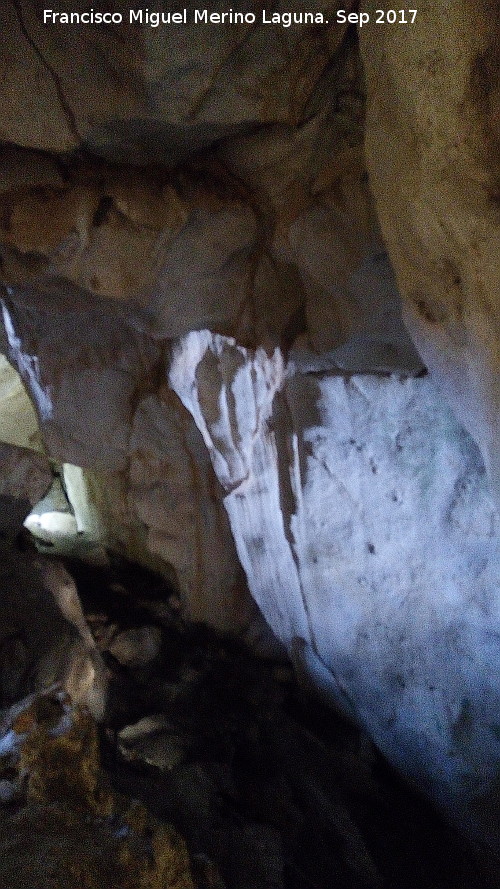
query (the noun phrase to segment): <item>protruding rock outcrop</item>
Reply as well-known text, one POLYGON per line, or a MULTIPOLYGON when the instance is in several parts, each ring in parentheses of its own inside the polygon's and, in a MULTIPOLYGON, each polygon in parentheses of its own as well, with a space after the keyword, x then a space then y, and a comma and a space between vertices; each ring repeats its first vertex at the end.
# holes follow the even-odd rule
MULTIPOLYGON (((362 33, 362 51, 366 69, 368 98, 366 138, 367 161, 378 214, 403 297, 405 322, 426 364, 432 372, 463 425, 469 430, 481 449, 497 498, 500 503, 500 425, 499 324, 500 226, 498 214, 499 70, 498 18, 489 3, 469 0, 439 5, 426 0, 419 4, 417 19, 412 26, 379 25, 374 40, 373 31, 362 33)), ((364 5, 371 11, 391 4, 370 2, 364 5)))
POLYGON ((0 442, 0 531, 3 536, 16 536, 20 531, 22 523, 34 505, 46 494, 52 483, 53 477, 49 461, 43 454, 35 453, 31 450, 0 442))

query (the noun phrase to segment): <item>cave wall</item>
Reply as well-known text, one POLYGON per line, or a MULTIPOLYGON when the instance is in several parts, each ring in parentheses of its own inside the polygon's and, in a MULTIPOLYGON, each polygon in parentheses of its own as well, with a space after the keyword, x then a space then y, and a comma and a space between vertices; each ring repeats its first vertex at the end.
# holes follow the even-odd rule
POLYGON ((363 159, 364 78, 354 32, 344 29, 214 29, 197 26, 185 31, 196 63, 179 77, 179 57, 163 33, 137 28, 127 33, 128 53, 102 29, 74 28, 55 26, 40 30, 36 4, 19 3, 11 13, 1 37, 7 45, 24 46, 29 75, 41 79, 38 113, 29 118, 19 90, 7 90, 10 104, 4 107, 0 228, 3 282, 4 350, 19 371, 36 405, 41 433, 51 458, 84 468, 103 533, 130 554, 174 570, 189 614, 225 626, 239 626, 248 620, 243 581, 217 479, 194 422, 166 384, 172 340, 197 329, 214 329, 249 347, 279 348, 304 370, 419 370, 422 364, 402 324, 396 284, 378 228, 363 159), (51 123, 41 131, 38 122, 51 107, 51 123), (13 129, 13 115, 24 130, 13 129))
MULTIPOLYGON (((403 298, 405 323, 426 365, 430 368, 458 417, 480 446, 498 503, 500 494, 499 432, 500 414, 499 364, 500 300, 498 285, 500 248, 499 191, 499 124, 500 68, 498 15, 490 2, 461 2, 446 4, 422 3, 409 40, 401 27, 380 26, 376 41, 366 34, 361 39, 368 84, 366 156, 379 217, 403 298)), ((385 4, 365 3, 368 12, 385 4)))
POLYGON ((224 502, 249 587, 278 638, 285 642, 298 668, 331 704, 369 731, 380 748, 397 767, 467 827, 480 828, 484 838, 496 844, 496 827, 489 822, 496 792, 489 789, 499 767, 498 587, 500 556, 500 523, 479 449, 455 417, 430 378, 321 375, 284 371, 280 354, 250 353, 227 338, 193 332, 177 344, 168 379, 197 422, 225 492, 224 502))
POLYGON ((188 28, 173 33, 135 27, 121 30, 40 25, 40 3, 9 3, 1 34, 5 101, 0 110, 0 252, 2 267, 2 350, 17 369, 35 406, 41 440, 50 458, 84 468, 92 508, 106 542, 164 570, 179 586, 186 616, 242 632, 256 618, 248 590, 295 662, 328 699, 366 729, 395 765, 463 823, 482 833, 496 805, 494 788, 499 766, 498 650, 499 524, 492 497, 498 480, 498 315, 494 141, 496 57, 485 11, 462 0, 440 10, 424 3, 413 31, 380 26, 361 37, 364 70, 353 28, 188 28))

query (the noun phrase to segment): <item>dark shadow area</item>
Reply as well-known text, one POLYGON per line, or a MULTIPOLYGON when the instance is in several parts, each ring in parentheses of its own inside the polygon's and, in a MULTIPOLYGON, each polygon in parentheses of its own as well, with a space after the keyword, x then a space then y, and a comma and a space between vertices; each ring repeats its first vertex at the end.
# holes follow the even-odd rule
POLYGON ((110 690, 106 717, 101 729, 103 763, 116 790, 143 801, 153 814, 174 824, 187 840, 198 889, 369 889, 485 889, 497 884, 497 874, 480 859, 471 845, 443 822, 433 808, 399 779, 365 736, 331 711, 310 698, 296 683, 291 666, 258 660, 239 641, 201 626, 184 624, 173 606, 172 592, 160 577, 117 559, 107 571, 74 563, 67 564, 77 582, 84 611, 109 670, 110 690), (111 650, 113 636, 145 625, 161 629, 161 647, 148 664, 119 663, 111 650))

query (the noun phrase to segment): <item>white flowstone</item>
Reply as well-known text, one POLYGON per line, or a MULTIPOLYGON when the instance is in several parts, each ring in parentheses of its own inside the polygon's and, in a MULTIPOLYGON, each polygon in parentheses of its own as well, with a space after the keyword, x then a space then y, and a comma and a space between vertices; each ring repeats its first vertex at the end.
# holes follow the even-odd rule
POLYGON ((268 619, 269 602, 274 601, 274 621, 269 621, 280 640, 297 635, 309 636, 294 559, 283 525, 277 474, 276 436, 268 430, 275 397, 284 380, 284 365, 279 349, 269 358, 261 348, 250 359, 246 350, 236 345, 234 340, 205 332, 189 334, 174 350, 168 381, 187 408, 191 411, 211 456, 215 471, 227 494, 225 501, 240 561, 250 582, 250 591, 268 619), (243 536, 239 531, 240 526, 246 528, 243 536))
POLYGON ((276 374, 277 358, 237 349, 232 341, 202 333, 186 337, 175 350, 169 380, 191 411, 210 450, 214 467, 227 492, 225 502, 239 555, 255 599, 277 636, 293 651, 328 697, 363 726, 393 763, 454 816, 496 841, 483 813, 496 805, 487 797, 489 784, 500 768, 500 611, 497 600, 500 581, 500 529, 479 450, 452 414, 429 378, 324 377, 276 374), (211 371, 212 399, 208 401, 203 387, 207 367, 211 371), (218 399, 213 396, 215 379, 220 379, 218 399))

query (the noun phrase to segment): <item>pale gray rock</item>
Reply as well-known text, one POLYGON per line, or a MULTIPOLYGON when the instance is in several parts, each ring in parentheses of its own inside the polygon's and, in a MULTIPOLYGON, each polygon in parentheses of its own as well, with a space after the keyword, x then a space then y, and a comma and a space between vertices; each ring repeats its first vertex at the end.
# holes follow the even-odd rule
MULTIPOLYGON (((500 461, 498 444, 500 427, 499 323, 500 319, 499 274, 500 225, 497 211, 499 114, 497 22, 490 6, 465 0, 449 5, 423 0, 409 38, 405 28, 387 24, 378 26, 376 40, 361 32, 361 45, 367 78, 366 157, 379 218, 403 299, 405 322, 420 353, 461 422, 479 445, 499 506, 500 502, 500 461)), ((373 15, 376 8, 388 9, 391 3, 368 1, 365 8, 373 15)))
POLYGON ((119 732, 118 738, 119 748, 123 756, 127 759, 138 759, 165 771, 170 771, 185 759, 185 744, 172 725, 165 716, 159 714, 143 718, 133 725, 127 726, 119 732))
POLYGON ((214 467, 226 491, 225 503, 239 555, 255 599, 277 636, 291 648, 302 645, 303 659, 313 682, 341 709, 353 716, 397 767, 464 824, 485 831, 478 802, 500 764, 496 715, 499 711, 498 591, 500 580, 500 527, 480 453, 428 378, 276 376, 277 358, 236 349, 233 341, 196 333, 177 344, 169 379, 198 424, 211 453, 214 467), (204 385, 206 363, 221 382, 219 399, 208 401, 204 385))

